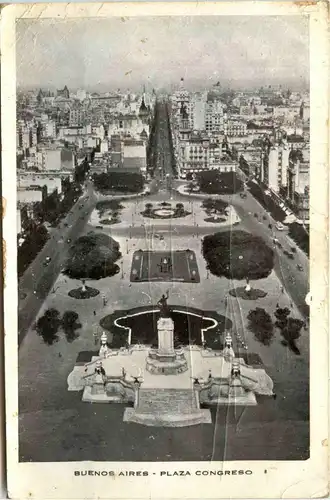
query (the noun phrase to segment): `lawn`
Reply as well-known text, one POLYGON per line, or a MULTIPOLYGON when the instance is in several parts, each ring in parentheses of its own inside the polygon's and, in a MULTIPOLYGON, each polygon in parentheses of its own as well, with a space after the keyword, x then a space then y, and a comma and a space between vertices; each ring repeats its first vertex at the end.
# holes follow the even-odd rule
POLYGON ((133 253, 130 282, 157 281, 177 281, 195 283, 200 283, 200 278, 195 254, 192 250, 174 251, 146 251, 140 250, 133 253))

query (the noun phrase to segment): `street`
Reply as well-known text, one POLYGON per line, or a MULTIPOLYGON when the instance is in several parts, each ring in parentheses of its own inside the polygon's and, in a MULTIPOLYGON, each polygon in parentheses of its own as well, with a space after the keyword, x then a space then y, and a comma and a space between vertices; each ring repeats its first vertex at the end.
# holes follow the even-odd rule
POLYGON ((87 191, 80 197, 67 215, 61 222, 58 227, 53 229, 49 239, 25 272, 19 281, 18 288, 19 297, 18 306, 18 325, 19 345, 23 339, 55 281, 65 261, 67 251, 70 246, 69 240, 74 241, 80 234, 84 228, 92 210, 94 209, 96 198, 91 183, 87 184, 87 191), (47 256, 51 259, 48 265, 44 266, 47 256), (79 208, 82 203, 84 208, 79 208))

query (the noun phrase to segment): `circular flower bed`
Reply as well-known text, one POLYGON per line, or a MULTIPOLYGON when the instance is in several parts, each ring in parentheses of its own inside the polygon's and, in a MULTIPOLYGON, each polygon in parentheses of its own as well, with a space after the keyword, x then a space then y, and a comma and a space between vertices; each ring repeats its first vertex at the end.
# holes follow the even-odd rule
POLYGON ((185 217, 191 214, 192 213, 184 210, 177 210, 174 208, 158 208, 148 211, 140 212, 143 217, 155 219, 167 219, 185 217))
POLYGON ((175 212, 175 210, 174 209, 169 207, 170 208, 164 208, 156 209, 153 211, 154 215, 162 217, 170 217, 174 216, 175 212))
POLYGON ((82 287, 68 291, 69 296, 76 299, 86 299, 91 298, 96 296, 100 293, 99 290, 91 287, 86 286, 84 291, 82 287))
POLYGON ((229 293, 231 296, 239 298, 245 300, 256 300, 260 298, 263 298, 268 294, 262 290, 254 288, 251 288, 250 291, 246 291, 244 287, 237 287, 237 288, 230 290, 229 293))

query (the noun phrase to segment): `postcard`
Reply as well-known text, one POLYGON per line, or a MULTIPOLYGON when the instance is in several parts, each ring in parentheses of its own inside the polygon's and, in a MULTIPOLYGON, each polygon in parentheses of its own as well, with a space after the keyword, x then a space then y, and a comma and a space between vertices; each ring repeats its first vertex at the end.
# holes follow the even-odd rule
POLYGON ((119 499, 319 498, 328 495, 328 368, 327 345, 328 321, 328 5, 323 2, 254 2, 55 4, 29 4, 4 7, 1 21, 2 117, 3 234, 6 257, 4 282, 7 458, 8 496, 14 499, 112 498, 119 499))

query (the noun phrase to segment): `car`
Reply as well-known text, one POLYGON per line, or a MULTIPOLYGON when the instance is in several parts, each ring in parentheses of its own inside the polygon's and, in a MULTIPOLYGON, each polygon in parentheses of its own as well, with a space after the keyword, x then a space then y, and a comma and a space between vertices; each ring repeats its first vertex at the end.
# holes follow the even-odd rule
POLYGON ((298 266, 296 266, 299 271, 303 271, 303 266, 299 264, 296 265, 298 266))
POLYGON ((286 250, 284 250, 283 253, 284 255, 289 256, 289 252, 286 250))
POLYGON ((68 223, 64 223, 64 225, 63 223, 64 227, 68 227, 68 223))
POLYGON ((294 253, 298 252, 297 251, 296 247, 291 247, 291 251, 294 253))
POLYGON ((241 192, 240 197, 244 199, 247 198, 247 194, 246 193, 242 193, 241 192))
POLYGON ((287 257, 288 255, 288 259, 289 257, 292 261, 294 258, 294 257, 293 253, 288 252, 287 257))
POLYGON ((266 215, 262 215, 264 216, 262 217, 265 222, 267 220, 267 216, 266 215))
POLYGON ((67 243, 71 243, 72 240, 69 238, 68 240, 67 238, 67 243))
POLYGON ((256 213, 254 213, 254 217, 257 218, 258 218, 258 214, 256 213))
POLYGON ((98 226, 97 224, 96 229, 103 229, 103 226, 99 225, 98 226))
POLYGON ((281 231, 285 230, 284 229, 283 223, 282 225, 280 222, 278 222, 275 227, 276 227, 277 230, 281 231))

